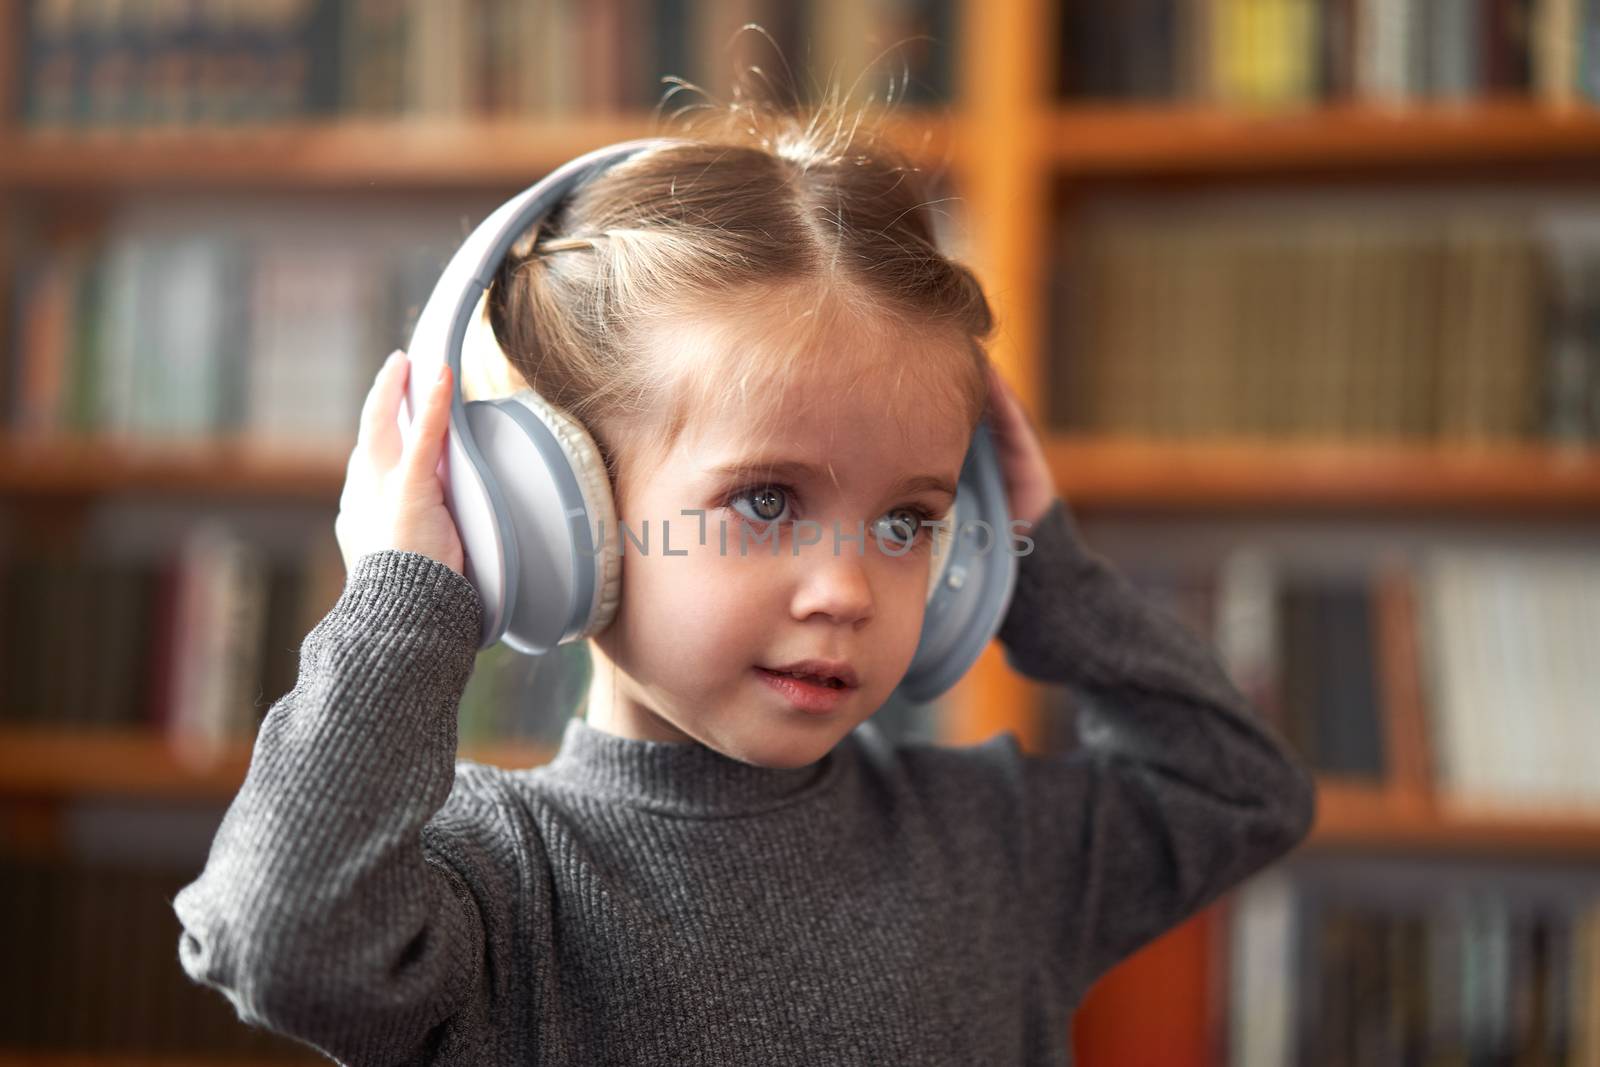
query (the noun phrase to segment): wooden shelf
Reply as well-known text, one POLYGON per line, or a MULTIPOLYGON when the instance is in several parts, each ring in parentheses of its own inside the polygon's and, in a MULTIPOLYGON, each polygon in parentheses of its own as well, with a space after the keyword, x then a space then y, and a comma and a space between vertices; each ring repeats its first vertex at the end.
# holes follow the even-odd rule
MULTIPOLYGON (((652 135, 654 120, 648 112, 540 119, 364 120, 243 127, 42 131, 15 130, 0 137, 0 189, 186 187, 477 188, 522 185, 561 162, 608 143, 652 135)), ((1251 174, 1309 168, 1381 169, 1414 164, 1480 164, 1600 159, 1600 108, 1578 105, 1561 109, 1523 99, 1383 107, 1351 104, 1260 110, 1157 104, 1055 104, 1023 121, 1051 170, 1065 176, 1178 173, 1251 174)), ((986 139, 953 111, 902 112, 890 120, 891 136, 904 148, 929 165, 969 154, 986 139)))
MULTIPOLYGON (((53 799, 96 794, 171 800, 226 801, 238 790, 250 761, 251 746, 235 741, 208 758, 190 757, 161 737, 137 728, 60 730, 14 727, 0 728, 0 796, 53 799)), ((1400 848, 1430 850, 1600 854, 1600 811, 1544 815, 1456 815, 1422 795, 1340 780, 1319 780, 1318 818, 1308 845, 1312 847, 1400 848)), ((547 747, 527 744, 498 744, 487 747, 465 747, 461 757, 507 767, 530 767, 546 763, 555 753, 547 747)))
MULTIPOLYGON (((0 136, 0 190, 110 189, 156 187, 215 188, 466 188, 521 187, 564 161, 606 144, 653 135, 654 119, 647 113, 530 119, 340 121, 331 123, 240 127, 64 131, 15 130, 0 136)), ((892 140, 929 165, 940 163, 952 146, 954 120, 936 112, 919 116, 903 111, 888 123, 892 140)))
POLYGON ((1407 852, 1423 851, 1476 852, 1500 854, 1568 854, 1592 856, 1600 853, 1600 808, 1567 812, 1482 814, 1455 813, 1424 795, 1408 794, 1403 791, 1322 779, 1318 789, 1318 816, 1308 846, 1320 848, 1392 849, 1407 852))
MULTIPOLYGON (((1370 509, 1600 514, 1600 449, 1565 450, 1532 445, 1474 447, 1257 441, 1162 441, 1063 435, 1045 440, 1047 454, 1061 491, 1075 509, 1370 509)), ((236 439, 170 443, 84 439, 12 439, 0 440, 0 494, 26 496, 112 493, 336 497, 342 486, 348 450, 297 450, 236 439)))
POLYGON ((1563 450, 1538 445, 1445 446, 1261 441, 1154 441, 1062 435, 1045 441, 1046 453, 1061 492, 1076 510, 1101 509, 1131 510, 1302 509, 1379 509, 1415 512, 1600 513, 1600 449, 1563 450))
POLYGON ((353 439, 336 450, 332 444, 314 449, 265 444, 244 438, 163 442, 145 439, 71 438, 36 438, 12 436, 0 440, 0 493, 25 496, 117 493, 267 496, 282 495, 336 498, 344 483, 344 468, 353 439))
POLYGON ((1600 108, 1580 105, 1559 109, 1523 99, 1384 107, 1344 105, 1256 111, 1185 106, 1060 106, 1040 117, 1038 139, 1058 175, 1075 176, 1150 173, 1262 174, 1308 168, 1385 169, 1416 164, 1480 164, 1600 159, 1600 108))
MULTIPOLYGON (((228 801, 240 788, 250 761, 252 745, 240 742, 225 743, 217 752, 188 752, 149 730, 133 727, 98 729, 60 729, 0 726, 0 797, 64 798, 95 794, 184 801, 228 801)), ((487 747, 467 746, 460 750, 459 757, 506 767, 530 767, 548 762, 555 752, 546 746, 520 743, 504 743, 487 747)))

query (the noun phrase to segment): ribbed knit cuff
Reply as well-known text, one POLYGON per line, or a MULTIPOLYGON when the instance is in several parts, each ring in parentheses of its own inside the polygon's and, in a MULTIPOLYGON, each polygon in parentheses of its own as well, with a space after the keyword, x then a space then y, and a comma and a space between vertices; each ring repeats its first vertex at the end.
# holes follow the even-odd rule
POLYGON ((454 771, 458 702, 474 667, 480 630, 480 600, 470 582, 439 561, 413 552, 386 550, 362 556, 354 566, 339 600, 302 642, 299 684, 264 720, 249 777, 267 783, 279 819, 292 824, 286 806, 307 805, 298 817, 319 827, 315 834, 300 829, 303 851, 339 850, 372 827, 349 827, 316 812, 313 800, 330 789, 344 790, 394 817, 414 820, 418 826, 445 800, 454 771))
POLYGON ((402 550, 384 550, 365 554, 358 559, 330 616, 331 631, 342 634, 355 630, 402 630, 435 629, 442 638, 477 646, 482 633, 482 602, 476 590, 464 576, 429 556, 402 550))
MULTIPOLYGON (((335 605, 308 635, 302 646, 302 675, 329 680, 347 692, 338 697, 344 716, 362 719, 377 716, 392 718, 404 707, 407 714, 421 714, 431 721, 441 708, 454 706, 474 666, 481 632, 481 600, 472 584, 445 564, 424 555, 399 550, 385 550, 364 555, 356 562, 335 605)), ((402 728, 397 722, 384 724, 383 731, 402 728)))

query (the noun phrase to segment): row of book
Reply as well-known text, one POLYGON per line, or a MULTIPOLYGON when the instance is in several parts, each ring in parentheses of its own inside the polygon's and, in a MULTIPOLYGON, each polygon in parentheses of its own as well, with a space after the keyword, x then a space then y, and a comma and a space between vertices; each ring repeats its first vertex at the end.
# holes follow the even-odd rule
POLYGON ((408 332, 450 252, 443 240, 371 243, 333 232, 318 241, 264 239, 230 230, 196 228, 191 232, 131 232, 53 244, 20 265, 15 278, 11 342, 3 383, 9 427, 24 434, 102 434, 150 439, 199 438, 232 434, 327 451, 353 444, 362 402, 386 353, 408 342, 408 332))
POLYGON ((845 88, 861 74, 882 100, 893 82, 897 99, 920 104, 949 98, 955 0, 451 0, 277 0, 247 4, 223 0, 32 0, 24 37, 23 119, 34 128, 218 125, 379 116, 464 116, 589 114, 650 108, 668 91, 664 78, 679 77, 721 95, 740 68, 756 65, 765 73, 753 86, 787 104, 818 96, 820 79, 836 76, 845 88), (769 37, 739 29, 755 21, 769 37))
POLYGON ((177 959, 181 929, 170 901, 199 871, 198 862, 183 871, 84 861, 65 863, 32 856, 0 855, 0 960, 0 1047, 10 1056, 112 1053, 161 1057, 211 1057, 210 1061, 309 1062, 312 1050, 288 1038, 243 1023, 225 996, 190 980, 177 959))
MULTIPOLYGON (((100 435, 127 440, 203 442, 222 436, 339 459, 354 442, 363 400, 386 353, 407 346, 418 315, 444 267, 474 225, 498 206, 499 198, 478 193, 373 198, 354 205, 344 196, 303 193, 292 199, 152 195, 120 207, 113 219, 67 233, 31 233, 13 269, 0 339, 0 424, 25 436, 100 435)), ((962 236, 949 210, 935 217, 942 246, 960 249, 962 236)), ((467 344, 493 345, 490 331, 473 329, 467 344)), ((462 388, 477 388, 469 373, 462 388)))
POLYGON ((1479 548, 1434 553, 1419 588, 1421 651, 1434 736, 1435 779, 1442 798, 1457 807, 1503 811, 1518 806, 1557 810, 1574 801, 1590 805, 1600 802, 1600 777, 1595 774, 1594 752, 1600 751, 1600 581, 1600 560, 1591 553, 1554 552, 1537 555, 1510 555, 1479 548))
POLYGON ((1363 1067, 1370 1064, 1504 1064, 1587 1065, 1600 1061, 1600 888, 1592 868, 1582 871, 1474 864, 1360 863, 1341 857, 1339 871, 1330 874, 1328 864, 1289 862, 1256 876, 1235 891, 1229 902, 1227 948, 1227 1061, 1231 1067, 1363 1067))
MULTIPOLYGON (((0 697, 0 723, 70 729, 137 727, 168 736, 177 750, 203 760, 251 738, 273 703, 292 688, 298 675, 300 644, 344 590, 344 565, 325 523, 296 551, 283 549, 284 538, 251 536, 243 519, 210 516, 185 527, 166 554, 121 553, 113 559, 30 542, 0 558, 0 697)), ((585 706, 593 666, 586 644, 579 641, 533 657, 499 643, 479 652, 458 709, 458 744, 481 747, 505 740, 549 748, 559 744, 567 720, 585 706)), ((944 705, 915 705, 896 698, 879 711, 877 725, 897 738, 935 739, 944 705)), ((122 520, 119 538, 142 545, 159 542, 166 534, 135 535, 130 518, 122 520)))
POLYGON ((1536 441, 1583 444, 1600 440, 1600 213, 1582 204, 1541 207, 1398 192, 1377 196, 1260 197, 1250 201, 1223 196, 1138 204, 1110 202, 1066 223, 1051 285, 1058 296, 1050 374, 1051 415, 1062 429, 1163 438, 1243 436, 1467 442, 1536 441))
POLYGON ((1600 554, 1572 545, 1537 549, 1434 544, 1415 559, 1354 573, 1306 573, 1258 548, 1233 551, 1219 570, 1214 636, 1224 661, 1244 692, 1319 771, 1334 776, 1384 780, 1397 771, 1390 739, 1410 732, 1424 737, 1423 768, 1438 804, 1458 813, 1561 813, 1600 806, 1600 784, 1587 757, 1600 743, 1600 719, 1594 715, 1593 693, 1600 689, 1600 647, 1591 604, 1600 602, 1600 554))
MULTIPOLYGON (((168 736, 178 751, 203 761, 250 739, 273 703, 291 689, 298 674, 300 645, 316 623, 333 607, 345 580, 343 562, 326 531, 297 556, 276 552, 228 521, 208 518, 185 529, 168 555, 153 559, 103 559, 36 548, 0 559, 0 672, 0 722, 57 728, 139 727, 168 736)), ((587 693, 590 664, 586 645, 564 645, 544 656, 524 656, 501 644, 480 652, 460 706, 458 740, 465 746, 503 740, 553 745, 587 693)))
MULTIPOLYGON (((1457 813, 1569 813, 1600 808, 1600 782, 1593 773, 1592 753, 1600 746, 1600 718, 1594 714, 1594 693, 1600 690, 1600 626, 1592 605, 1600 604, 1600 554, 1580 546, 1487 549, 1445 544, 1431 545, 1411 559, 1397 554, 1374 566, 1318 566, 1254 542, 1230 549, 1215 565, 1130 559, 1120 567, 1143 596, 1211 643, 1240 692, 1321 776, 1381 784, 1398 774, 1396 737, 1414 737, 1421 750, 1414 772, 1427 778, 1439 806, 1457 813)), ((1073 748, 1085 734, 1085 721, 1116 716, 1094 691, 1054 690, 1047 743, 1058 748, 1073 748)))
MULTIPOLYGON (((1383 688, 1379 619, 1384 608, 1378 583, 1354 576, 1300 571, 1274 566, 1265 554, 1247 547, 1229 555, 1214 573, 1205 568, 1132 561, 1120 567, 1143 597, 1225 651, 1225 667, 1259 710, 1319 774, 1381 783, 1392 771, 1384 723, 1387 696, 1383 688)), ((1094 692, 1057 691, 1055 703, 1066 712, 1048 716, 1048 745, 1074 748, 1083 731, 1077 716, 1115 717, 1115 708, 1103 706, 1094 692)))
POLYGON ((1088 0, 1061 0, 1059 90, 1070 98, 1179 99, 1233 106, 1287 106, 1353 100, 1389 105, 1414 101, 1526 96, 1559 105, 1600 101, 1600 6, 1590 0, 1134 0, 1113 5, 1088 0))

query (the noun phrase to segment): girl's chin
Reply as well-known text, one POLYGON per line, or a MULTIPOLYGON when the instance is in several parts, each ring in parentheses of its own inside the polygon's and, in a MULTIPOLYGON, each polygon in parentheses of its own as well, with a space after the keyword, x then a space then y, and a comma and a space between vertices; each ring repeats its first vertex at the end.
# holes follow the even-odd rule
POLYGON ((793 769, 808 766, 823 758, 838 742, 835 729, 826 724, 814 722, 798 724, 809 729, 770 725, 759 731, 757 736, 745 739, 745 743, 739 745, 737 751, 723 753, 743 762, 772 769, 793 769))

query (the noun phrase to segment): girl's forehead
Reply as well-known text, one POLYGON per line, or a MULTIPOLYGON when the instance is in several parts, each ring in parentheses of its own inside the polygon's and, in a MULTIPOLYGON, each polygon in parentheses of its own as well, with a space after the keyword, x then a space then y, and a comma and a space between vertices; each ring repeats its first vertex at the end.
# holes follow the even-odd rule
POLYGON ((759 367, 729 389, 712 388, 689 400, 683 419, 685 442, 714 442, 721 448, 731 439, 758 442, 771 438, 818 443, 838 439, 858 443, 869 438, 907 445, 943 425, 963 422, 963 405, 955 400, 953 382, 937 380, 933 367, 921 373, 864 360, 853 366, 842 359, 809 372, 759 367))
POLYGON ((899 333, 834 330, 829 336, 809 339, 734 335, 720 330, 679 334, 664 373, 684 423, 706 424, 731 419, 746 423, 753 419, 816 420, 865 407, 883 417, 911 418, 916 415, 957 414, 965 410, 971 358, 956 339, 906 331, 899 333))
POLYGON ((982 381, 964 337, 932 330, 903 328, 889 319, 827 301, 808 307, 791 296, 752 295, 742 314, 717 301, 696 315, 679 313, 658 322, 642 339, 660 391, 659 426, 666 428, 670 457, 678 461, 736 451, 762 456, 802 450, 820 456, 848 447, 867 453, 910 449, 944 451, 943 441, 970 437, 975 380, 982 381))
POLYGON ((926 466, 958 468, 970 430, 958 409, 942 402, 937 393, 908 378, 897 386, 890 381, 853 379, 836 382, 813 380, 794 383, 765 397, 768 402, 749 410, 735 403, 688 415, 674 454, 679 473, 706 472, 729 465, 791 462, 819 469, 878 471, 886 476, 903 468, 926 466))

